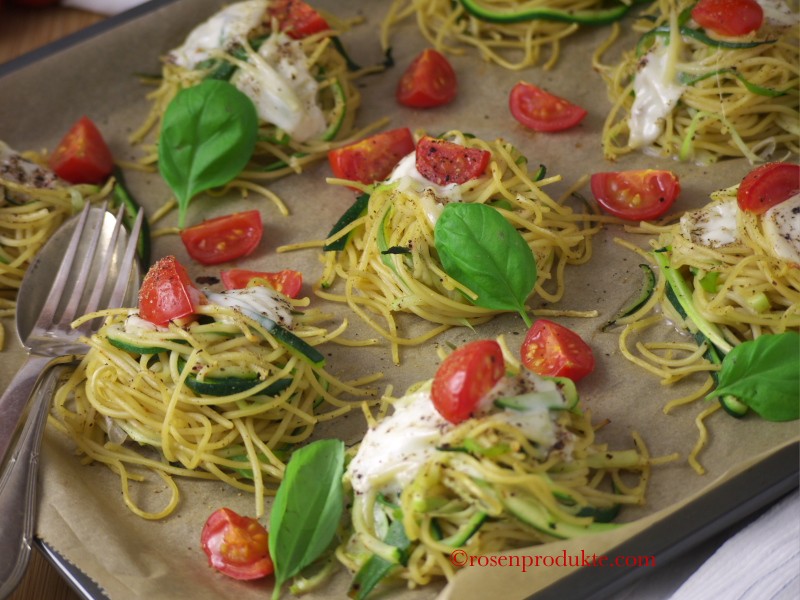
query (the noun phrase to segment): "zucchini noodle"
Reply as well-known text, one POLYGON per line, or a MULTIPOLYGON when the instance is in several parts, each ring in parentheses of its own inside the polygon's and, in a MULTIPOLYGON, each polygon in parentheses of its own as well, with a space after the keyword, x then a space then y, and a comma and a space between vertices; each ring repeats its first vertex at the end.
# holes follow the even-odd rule
POLYGON ((285 344, 286 329, 279 340, 275 329, 228 306, 210 303, 199 306, 194 321, 181 325, 171 322, 167 328, 126 327, 126 322, 142 322, 133 309, 108 310, 84 316, 72 325, 103 316, 106 320, 100 330, 87 341, 90 348, 73 374, 56 393, 50 422, 73 440, 86 462, 104 463, 120 476, 124 501, 131 511, 146 519, 162 519, 179 506, 180 493, 174 478, 182 477, 222 481, 235 488, 254 494, 256 516, 264 515, 264 497, 275 493, 293 447, 308 441, 317 424, 338 418, 352 410, 360 411, 362 403, 373 404, 368 386, 379 374, 350 382, 339 380, 324 369, 321 355, 313 359, 306 349, 336 338, 344 329, 330 333, 314 324, 325 316, 315 311, 305 311, 294 318, 294 346, 285 344), (166 483, 170 493, 164 506, 156 511, 141 507, 130 489, 130 483, 146 481, 148 472, 166 483))
POLYGON ((462 54, 469 48, 476 50, 484 60, 514 71, 542 64, 545 69, 551 69, 559 60, 561 41, 578 32, 582 25, 602 25, 622 18, 630 8, 631 2, 619 2, 611 8, 603 8, 604 0, 394 0, 381 25, 381 41, 385 50, 390 47, 392 31, 398 24, 413 15, 420 31, 432 46, 443 53, 462 54))
MULTIPOLYGON (((329 239, 327 244, 350 235, 342 251, 329 251, 324 254, 324 271, 314 291, 324 299, 345 303, 380 335, 391 342, 394 361, 399 364, 399 346, 418 345, 454 326, 471 326, 486 322, 503 311, 478 306, 469 301, 474 294, 444 272, 435 249, 433 215, 452 199, 439 196, 430 187, 422 192, 389 180, 372 188, 365 213, 329 239), (434 326, 424 333, 411 337, 404 336, 395 315, 403 313, 413 314, 434 326), (402 253, 385 253, 388 248, 403 249, 402 253)), ((461 202, 486 204, 494 207, 518 230, 533 252, 537 264, 538 276, 532 295, 547 303, 557 303, 564 295, 564 271, 567 265, 581 264, 589 260, 592 252, 591 237, 601 229, 596 215, 576 212, 564 202, 553 200, 543 189, 561 178, 557 176, 543 178, 543 166, 538 174, 529 172, 526 158, 510 144, 500 139, 488 142, 453 131, 443 135, 469 147, 490 151, 491 158, 486 175, 457 186, 461 202)))
POLYGON ((800 34, 797 0, 788 0, 783 18, 778 21, 765 11, 764 24, 754 33, 738 37, 724 37, 698 27, 688 14, 694 0, 659 0, 646 10, 633 25, 634 30, 642 34, 636 48, 625 52, 616 66, 601 64, 600 52, 594 56, 594 65, 606 81, 612 106, 603 127, 603 147, 606 158, 612 160, 636 150, 699 164, 711 164, 721 159, 743 157, 754 163, 785 153, 798 153, 800 149, 800 34))
MULTIPOLYGON (((394 471, 393 460, 405 465, 414 460, 411 445, 395 448, 387 440, 404 426, 401 421, 380 432, 361 461, 360 451, 346 471, 345 484, 354 495, 348 534, 337 550, 337 557, 351 572, 358 573, 376 555, 394 565, 388 577, 414 587, 427 584, 439 577, 452 578, 456 572, 450 554, 457 548, 474 557, 562 539, 605 532, 618 526, 609 522, 623 505, 643 505, 652 466, 674 460, 676 455, 652 458, 639 434, 633 434, 635 448, 614 451, 596 439, 591 413, 576 406, 545 407, 533 434, 528 426, 519 425, 508 409, 479 415, 457 425, 430 423, 429 427, 441 429, 441 437, 420 463, 410 482, 386 483, 382 477, 365 487, 370 475, 365 460, 378 451, 373 444, 382 441, 386 444, 385 471, 394 471), (403 537, 391 530, 402 525, 403 537)), ((430 403, 430 381, 414 386, 395 409, 395 413, 412 410, 422 402, 430 403)), ((522 376, 507 362, 506 389, 502 382, 497 389, 516 390, 522 376)), ((403 439, 424 439, 424 434, 409 427, 403 439)), ((407 421, 428 424, 425 411, 407 421)), ((493 391, 495 408, 506 394, 493 391)), ((363 584, 357 574, 353 585, 363 584)))
MULTIPOLYGON (((290 84, 278 82, 262 82, 256 79, 266 73, 279 78, 285 75, 277 73, 283 69, 293 70, 288 79, 293 80, 305 69, 317 87, 314 97, 303 100, 302 110, 312 110, 309 104, 317 104, 324 120, 324 129, 309 136, 291 135, 277 125, 261 118, 255 150, 248 166, 231 182, 220 191, 237 188, 245 197, 250 191, 269 198, 284 216, 289 213, 281 200, 264 186, 265 182, 303 171, 307 165, 325 158, 329 150, 355 142, 384 124, 381 120, 358 130, 354 128, 361 96, 353 82, 361 76, 374 71, 379 67, 358 68, 344 55, 337 35, 349 25, 326 14, 326 20, 334 27, 296 40, 277 30, 276 23, 268 24, 266 14, 260 25, 243 35, 232 38, 224 48, 206 49, 209 57, 190 67, 178 63, 178 48, 164 56, 161 77, 156 80, 157 88, 146 96, 152 106, 142 125, 130 135, 130 142, 143 150, 138 164, 151 169, 158 162, 157 144, 163 116, 169 104, 180 90, 196 85, 208 78, 229 79, 236 85, 248 85, 263 94, 262 88, 270 88, 270 101, 280 106, 282 87, 290 84), (289 56, 298 51, 306 57, 302 64, 287 64, 289 59, 279 58, 282 62, 275 68, 259 49, 268 47, 273 54, 289 56), (236 84, 240 74, 244 78, 252 76, 255 83, 236 84)), ((310 122, 310 118, 302 117, 300 122, 310 122)))
MULTIPOLYGON (((17 154, 0 141, 0 317, 10 317, 14 315, 16 304, 16 295, 28 266, 41 248, 65 220, 80 209, 85 202, 98 202, 109 196, 114 180, 101 187, 93 185, 71 185, 59 179, 46 167, 41 166, 45 162, 42 157, 33 153, 17 154)), ((3 330, 0 326, 0 348, 3 347, 3 330)))
MULTIPOLYGON (((645 232, 657 235, 649 242, 653 251, 648 253, 626 245, 652 264, 657 266, 657 282, 651 297, 640 309, 615 322, 623 327, 619 342, 620 351, 628 360, 660 378, 662 385, 671 385, 686 379, 696 388, 683 397, 671 400, 664 408, 664 413, 702 401, 703 408, 708 408, 704 398, 714 388, 722 354, 740 343, 768 334, 776 334, 791 330, 800 331, 800 267, 777 256, 763 226, 763 217, 736 209, 736 241, 718 247, 702 244, 687 233, 686 221, 662 226, 648 225, 645 232), (675 304, 664 266, 686 282, 694 311, 707 325, 700 327, 675 304), (657 336, 677 324, 696 337, 687 336, 681 341, 655 341, 657 336)), ((703 421, 715 411, 703 409, 696 419, 700 437, 689 458, 694 469, 701 474, 704 470, 696 458, 707 442, 708 435, 703 421)), ((713 202, 703 210, 728 202, 736 203, 737 186, 715 192, 711 196, 713 202)), ((712 403, 719 408, 719 399, 712 403)))

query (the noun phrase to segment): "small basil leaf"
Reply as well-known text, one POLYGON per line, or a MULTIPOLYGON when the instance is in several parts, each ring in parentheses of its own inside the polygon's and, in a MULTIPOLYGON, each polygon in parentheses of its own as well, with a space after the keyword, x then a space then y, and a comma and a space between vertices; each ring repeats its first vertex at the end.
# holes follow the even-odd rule
POLYGON ((763 418, 770 421, 790 421, 800 419, 800 333, 792 331, 780 334, 764 335, 736 346, 723 359, 717 388, 708 395, 707 399, 731 395, 752 409, 763 418))
POLYGON ((532 291, 537 279, 537 267, 533 253, 521 234, 496 210, 483 204, 451 203, 445 207, 437 221, 434 232, 435 246, 445 272, 477 295, 473 303, 485 308, 518 312, 529 326, 530 320, 526 313, 525 302, 532 291))
POLYGON ((254 104, 247 96, 230 83, 217 80, 206 80, 198 85, 184 89, 178 92, 165 111, 158 146, 160 173, 177 197, 179 209, 179 227, 184 227, 188 205, 193 197, 200 192, 226 184, 243 170, 252 155, 257 136, 258 118, 254 104))
POLYGON ((273 599, 279 598, 281 585, 312 563, 327 550, 335 536, 343 512, 344 502, 342 479, 344 468, 344 443, 339 440, 328 439, 314 442, 294 452, 287 466, 285 473, 274 500, 270 516, 269 549, 275 568, 275 585, 273 599))

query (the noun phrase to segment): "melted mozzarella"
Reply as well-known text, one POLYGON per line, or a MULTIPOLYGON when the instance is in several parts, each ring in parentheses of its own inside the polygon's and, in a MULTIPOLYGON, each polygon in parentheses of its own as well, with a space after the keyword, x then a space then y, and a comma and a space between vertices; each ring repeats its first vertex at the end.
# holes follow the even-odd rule
POLYGON ((246 38, 249 32, 261 24, 269 4, 268 0, 247 0, 229 5, 195 28, 187 37, 183 44, 169 53, 169 58, 173 63, 186 68, 192 68, 199 63, 210 58, 215 51, 229 47, 230 45, 246 38))
POLYGON ((712 203, 705 207, 684 214, 680 220, 682 235, 694 243, 711 248, 718 248, 734 243, 738 241, 737 224, 738 205, 735 199, 712 203))
POLYGON ((679 83, 668 47, 658 44, 645 54, 639 64, 639 68, 634 81, 634 89, 635 97, 628 122, 630 134, 629 145, 635 149, 652 144, 663 132, 666 117, 670 114, 686 87, 679 83))
POLYGON ((285 297, 279 292, 268 286, 253 286, 247 288, 230 290, 220 293, 207 293, 206 295, 209 301, 218 305, 235 309, 245 314, 253 313, 271 320, 285 328, 291 328, 293 322, 291 310, 291 305, 285 297))
POLYGON ((159 331, 162 332, 169 331, 169 328, 165 326, 160 326, 153 323, 142 318, 137 314, 132 314, 127 317, 123 325, 123 331, 130 334, 139 334, 149 332, 159 331))
POLYGON ((0 176, 15 183, 36 188, 53 188, 59 185, 59 179, 52 171, 24 158, 5 143, 0 140, 0 176))
POLYGON ((772 244, 772 251, 775 256, 800 266, 800 193, 796 195, 774 206, 763 214, 762 223, 765 235, 772 244))
POLYGON ((775 28, 785 28, 798 27, 800 24, 800 13, 793 11, 784 0, 756 0, 763 10, 764 20, 765 25, 775 28))
POLYGON ((309 70, 306 57, 300 41, 293 40, 282 32, 270 36, 261 46, 257 54, 251 56, 250 63, 239 68, 231 80, 235 86, 253 100, 260 119, 273 124, 287 133, 295 140, 302 142, 320 136, 326 129, 325 117, 317 101, 318 83, 309 70))
POLYGON ((396 189, 402 192, 413 192, 419 196, 427 217, 434 226, 447 202, 458 202, 462 200, 461 188, 459 184, 449 184, 445 186, 441 186, 425 178, 416 167, 416 153, 412 152, 399 161, 386 181, 390 183, 397 183, 396 189))

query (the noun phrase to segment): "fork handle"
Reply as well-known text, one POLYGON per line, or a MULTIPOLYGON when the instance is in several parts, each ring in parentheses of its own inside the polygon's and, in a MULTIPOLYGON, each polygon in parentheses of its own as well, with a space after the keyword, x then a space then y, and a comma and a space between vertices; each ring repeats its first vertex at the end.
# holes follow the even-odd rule
POLYGON ((16 439, 20 435, 23 422, 30 408, 30 399, 37 381, 53 358, 37 355, 29 355, 25 362, 14 377, 0 399, 0 469, 4 468, 10 457, 10 451, 13 447, 16 439))

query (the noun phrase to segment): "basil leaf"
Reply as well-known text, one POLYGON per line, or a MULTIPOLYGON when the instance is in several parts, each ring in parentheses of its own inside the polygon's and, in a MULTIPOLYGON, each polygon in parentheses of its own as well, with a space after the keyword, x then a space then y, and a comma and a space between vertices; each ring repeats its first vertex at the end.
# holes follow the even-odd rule
POLYGON ((446 205, 436 224, 434 231, 435 246, 445 272, 454 279, 477 294, 473 302, 480 307, 518 312, 529 327, 531 322, 526 312, 525 302, 532 291, 538 276, 534 255, 524 238, 497 210, 483 204, 451 203, 446 205))
POLYGON ((275 584, 273 599, 279 598, 282 584, 312 563, 329 547, 336 533, 344 506, 342 479, 344 470, 344 445, 342 441, 330 439, 312 443, 294 452, 288 464, 282 481, 276 494, 270 516, 269 549, 275 568, 275 584))
POLYGON ((749 407, 763 418, 770 421, 787 421, 800 419, 800 333, 792 331, 780 334, 764 335, 736 346, 723 358, 718 387, 705 398, 709 399, 730 395, 749 407))
POLYGON ((243 170, 252 155, 256 142, 258 119, 254 103, 244 94, 227 81, 207 80, 198 85, 184 89, 178 92, 165 111, 158 146, 158 161, 160 173, 176 196, 179 208, 179 227, 184 228, 188 205, 193 197, 200 192, 226 184, 243 170))

